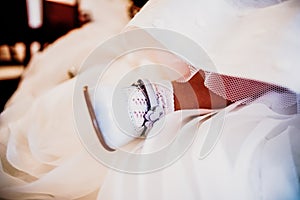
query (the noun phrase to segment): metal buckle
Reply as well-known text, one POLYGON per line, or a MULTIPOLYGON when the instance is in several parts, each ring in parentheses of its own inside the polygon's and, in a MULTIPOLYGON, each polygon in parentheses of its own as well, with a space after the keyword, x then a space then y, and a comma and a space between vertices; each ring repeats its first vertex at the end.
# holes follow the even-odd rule
POLYGON ((144 94, 148 100, 148 110, 144 117, 145 120, 143 125, 144 127, 144 129, 141 135, 141 137, 147 137, 148 133, 152 127, 155 122, 160 119, 160 118, 163 114, 163 108, 159 105, 158 100, 156 97, 155 91, 154 90, 149 80, 145 79, 139 79, 136 84, 134 84, 132 85, 142 89, 144 94))

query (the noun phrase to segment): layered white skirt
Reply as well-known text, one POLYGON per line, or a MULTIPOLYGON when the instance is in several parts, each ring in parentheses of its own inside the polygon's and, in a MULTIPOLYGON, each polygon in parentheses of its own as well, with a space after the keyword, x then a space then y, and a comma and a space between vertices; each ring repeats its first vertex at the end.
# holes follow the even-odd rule
MULTIPOLYGON (((270 105, 255 102, 245 106, 236 103, 220 111, 209 119, 203 120, 200 115, 195 115, 198 111, 193 112, 183 115, 192 116, 192 120, 179 126, 166 126, 163 132, 175 135, 181 134, 190 137, 189 131, 197 130, 192 144, 182 156, 169 166, 151 173, 139 174, 122 173, 105 166, 96 160, 83 145, 77 132, 72 105, 73 90, 75 78, 63 83, 37 98, 34 102, 21 102, 7 108, 1 115, 1 182, 0 193, 2 198, 9 199, 172 199, 273 199, 299 199, 300 149, 298 145, 300 138, 300 114, 284 115, 273 112, 270 105), (222 113, 222 121, 219 138, 206 156, 200 154, 212 124, 219 120, 222 113)), ((156 144, 168 139, 168 134, 161 134, 159 137, 143 141, 142 149, 156 148, 156 144)), ((166 116, 166 124, 173 124, 178 118, 178 112, 166 116)), ((280 94, 273 93, 262 97, 271 102, 276 98, 280 98, 280 94)))
MULTIPOLYGON (((1 157, 0 174, 0 197, 4 199, 140 199, 244 199, 284 200, 300 198, 299 180, 300 170, 300 114, 287 114, 284 109, 280 113, 273 110, 272 105, 282 98, 282 94, 271 91, 250 104, 244 105, 237 102, 204 119, 200 114, 208 110, 192 110, 188 112, 176 112, 165 116, 165 126, 160 136, 140 142, 139 152, 157 149, 157 144, 167 143, 170 137, 176 138, 179 134, 182 140, 190 139, 192 133, 193 139, 191 144, 178 159, 163 168, 150 173, 136 174, 126 173, 114 170, 100 162, 88 150, 78 134, 72 101, 76 78, 68 80, 67 73, 68 69, 78 66, 84 57, 73 57, 69 55, 68 59, 48 64, 43 71, 38 67, 49 60, 35 60, 36 67, 30 68, 19 90, 1 115, 0 122, 0 153, 1 157), (208 149, 204 146, 217 123, 218 133, 213 144, 208 149), (190 120, 181 121, 180 115, 190 120)), ((250 56, 245 62, 256 69, 239 64, 238 58, 234 69, 229 67, 233 63, 223 63, 222 57, 218 57, 216 50, 222 37, 211 25, 222 29, 222 22, 205 24, 205 19, 215 20, 207 16, 214 13, 203 9, 202 16, 195 21, 191 19, 196 12, 184 12, 194 4, 177 7, 169 1, 155 2, 146 8, 131 23, 138 26, 150 24, 159 28, 176 28, 192 38, 200 35, 199 40, 221 64, 219 71, 229 75, 241 73, 235 73, 239 66, 244 66, 244 75, 261 80, 278 83, 298 89, 298 78, 287 80, 289 75, 297 76, 297 70, 294 64, 297 57, 288 63, 292 70, 281 65, 273 71, 273 58, 286 60, 276 51, 271 57, 265 56, 263 60, 267 62, 256 64, 259 60, 250 56), (176 17, 183 20, 174 21, 172 15, 174 8, 181 11, 176 17), (144 17, 147 23, 138 20, 144 17), (276 76, 283 71, 284 76, 276 76), (186 19, 190 23, 183 23, 186 19), (265 70, 262 65, 268 66, 265 70), (263 73, 257 73, 263 69, 263 73), (215 41, 216 35, 219 40, 215 41)), ((295 15, 299 6, 297 1, 293 0, 284 4, 294 11, 285 16, 295 15)), ((254 57, 257 53, 250 40, 246 40, 250 50, 254 57)), ((291 34, 283 34, 288 40, 298 47, 291 34)), ((278 6, 266 10, 286 14, 278 6)), ((54 57, 58 56, 54 46, 48 52, 54 57)), ((166 160, 172 156, 171 152, 164 155, 166 160)), ((74 48, 70 51, 76 55, 78 49, 74 48)), ((90 42, 85 50, 92 50, 90 42)), ((263 32, 258 32, 257 35, 268 35, 263 32)), ((66 39, 66 45, 74 45, 74 41, 68 44, 66 39)), ((232 15, 225 8, 225 14, 232 15)), ((233 47, 240 47, 237 41, 233 47)), ((289 43, 282 43, 286 49, 289 43)), ((131 158, 122 157, 125 162, 131 158)), ((287 17, 281 23, 288 22, 287 17)), ((228 56, 226 60, 235 60, 228 56)), ((234 57, 236 52, 230 51, 234 57)), ((144 165, 138 161, 136 165, 144 165)), ((85 134, 95 134, 93 131, 85 134)), ((244 17, 240 15, 238 21, 244 17)), ((294 27, 294 20, 290 26, 294 27)), ((300 29, 296 27, 294 33, 300 29)), ((264 23, 259 24, 264 28, 264 23)), ((260 40, 254 40, 260 44, 260 40)), ((243 55, 248 53, 244 50, 243 55)))

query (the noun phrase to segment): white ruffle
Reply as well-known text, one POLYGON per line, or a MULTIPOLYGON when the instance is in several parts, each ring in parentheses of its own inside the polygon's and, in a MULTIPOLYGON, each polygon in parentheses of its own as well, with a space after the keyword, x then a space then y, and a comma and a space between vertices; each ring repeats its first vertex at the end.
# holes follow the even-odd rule
MULTIPOLYGON (((135 175, 117 172, 104 167, 89 154, 79 139, 74 122, 72 102, 74 79, 60 83, 65 72, 55 79, 44 79, 55 73, 33 76, 39 68, 35 67, 26 76, 28 81, 23 81, 23 87, 29 86, 27 92, 20 93, 1 115, 0 122, 0 153, 1 157, 0 174, 0 197, 6 199, 125 199, 250 199, 278 200, 283 199, 299 199, 300 152, 299 148, 300 114, 278 114, 271 109, 270 104, 266 104, 261 101, 242 106, 235 103, 203 122, 199 112, 209 113, 213 111, 201 110, 193 110, 183 115, 190 119, 189 123, 180 123, 180 112, 167 115, 164 119, 165 126, 162 134, 145 141, 140 151, 148 152, 160 145, 168 144, 169 140, 181 134, 183 139, 191 133, 195 133, 196 139, 182 157, 171 165, 159 171, 147 174, 135 175), (202 144, 215 132, 208 131, 218 122, 221 129, 217 142, 206 150, 202 144), (43 88, 36 84, 45 81, 43 88), (210 154, 202 154, 204 150, 210 154)), ((203 45, 216 62, 219 72, 242 76, 278 83, 296 90, 299 86, 298 71, 295 58, 282 52, 278 52, 267 57, 255 58, 250 63, 261 61, 261 65, 248 69, 247 65, 240 71, 232 64, 240 64, 241 58, 235 63, 230 62, 230 67, 224 65, 222 57, 217 59, 218 54, 213 50, 220 46, 222 40, 232 42, 232 53, 238 47, 232 37, 238 42, 240 38, 236 38, 228 33, 229 40, 218 35, 221 22, 211 16, 209 12, 222 14, 230 18, 230 7, 224 2, 213 8, 217 10, 205 10, 205 6, 196 12, 186 12, 186 10, 196 8, 198 4, 212 4, 216 1, 195 1, 190 4, 186 1, 175 1, 171 4, 167 1, 153 1, 132 22, 138 24, 138 20, 149 20, 150 25, 161 26, 165 23, 172 28, 176 27, 193 38, 194 28, 193 14, 199 13, 204 17, 197 18, 197 24, 203 31, 195 30, 203 40, 203 45), (283 63, 286 68, 266 64, 268 60, 283 63), (211 17, 206 25, 206 15, 211 17), (161 22, 156 16, 163 17, 161 22), (214 37, 220 38, 213 42, 214 37), (286 59, 292 59, 286 64, 286 59)), ((261 10, 266 12, 252 11, 240 17, 240 22, 246 23, 248 18, 261 19, 260 27, 271 20, 270 26, 275 24, 287 25, 295 28, 292 34, 281 32, 285 36, 272 46, 284 41, 282 51, 293 41, 294 53, 298 53, 298 42, 293 40, 294 33, 299 35, 298 22, 294 21, 299 7, 299 1, 291 0, 282 4, 261 10), (265 14, 273 17, 263 18, 265 14), (287 17, 280 18, 281 14, 287 17)), ((249 27, 240 26, 242 33, 252 30, 262 30, 248 23, 249 27)), ((280 98, 280 94, 268 94, 267 100, 280 98)), ((277 31, 273 31, 269 41, 273 41, 277 31)), ((254 41, 246 39, 245 48, 254 41)), ((46 68, 51 71, 51 64, 46 68)), ((242 54, 247 52, 240 49, 242 54)), ((249 51, 255 50, 248 47, 249 51)))
MULTIPOLYGON (((261 103, 253 103, 253 104, 229 111, 233 108, 227 108, 228 113, 224 117, 224 121, 222 131, 218 141, 208 156, 201 159, 200 154, 205 135, 210 129, 215 120, 220 120, 216 115, 200 125, 197 134, 197 138, 187 152, 176 162, 172 165, 162 170, 152 173, 140 175, 133 175, 116 172, 110 173, 105 184, 99 193, 98 199, 219 199, 296 199, 300 196, 298 175, 295 166, 299 166, 299 160, 297 157, 299 150, 296 145, 292 145, 294 139, 299 140, 300 123, 300 115, 294 115, 290 116, 277 114, 261 103)), ((166 135, 170 134, 168 129, 162 136, 145 142, 144 149, 157 149, 157 143, 162 144, 170 139, 166 135)), ((194 126, 198 126, 199 120, 196 120, 191 123, 178 128, 184 128, 188 129, 194 126)), ((172 115, 166 117, 167 123, 171 123, 175 120, 172 115)))
MULTIPOLYGON (((149 1, 147 5, 130 21, 129 26, 148 27, 173 30, 180 33, 196 42, 200 47, 204 49, 209 57, 215 65, 214 71, 221 74, 257 80, 275 84, 283 86, 300 93, 300 84, 298 76, 300 72, 298 67, 299 59, 298 52, 300 52, 300 41, 298 37, 300 34, 300 22, 299 18, 300 4, 299 0, 290 0, 274 5, 261 8, 255 8, 243 9, 239 6, 235 6, 230 0, 215 0, 207 1, 189 0, 185 1, 179 0, 163 0, 159 1, 149 1)), ((205 63, 200 66, 193 67, 200 68, 206 67, 205 63)))
MULTIPOLYGON (((27 113, 16 121, 12 121, 5 126, 1 125, 1 162, 2 166, 1 177, 6 182, 1 182, 0 193, 2 198, 21 199, 31 198, 42 199, 74 199, 84 197, 94 199, 98 190, 98 199, 180 199, 184 198, 195 199, 218 199, 222 198, 231 199, 257 199, 261 197, 265 199, 295 199, 300 196, 298 177, 300 162, 298 156, 300 152, 296 141, 299 141, 300 115, 283 115, 276 113, 264 104, 255 102, 249 105, 235 108, 238 103, 225 109, 225 115, 216 115, 204 122, 200 122, 199 111, 196 110, 184 115, 193 116, 191 123, 174 123, 179 116, 177 112, 167 115, 164 123, 168 124, 160 135, 145 141, 142 151, 150 151, 157 148, 157 145, 163 145, 168 143, 169 139, 179 134, 179 130, 185 130, 180 134, 186 134, 193 130, 197 130, 196 134, 197 138, 185 154, 173 164, 160 171, 148 174, 132 175, 107 169, 91 157, 79 140, 74 125, 72 105, 71 104, 73 82, 69 81, 55 88, 39 98, 29 106, 27 113), (212 124, 220 120, 220 116, 224 118, 221 135, 209 155, 204 158, 200 156, 202 145, 212 124)), ((1 120, 9 121, 10 116, 5 117, 5 111, 1 120)))

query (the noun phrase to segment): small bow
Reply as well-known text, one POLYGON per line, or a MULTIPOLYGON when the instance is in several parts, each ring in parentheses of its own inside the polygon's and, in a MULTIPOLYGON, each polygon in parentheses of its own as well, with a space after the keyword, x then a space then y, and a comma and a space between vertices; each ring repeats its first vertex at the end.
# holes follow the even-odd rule
POLYGON ((157 106, 153 108, 154 109, 148 111, 145 115, 145 117, 144 115, 146 121, 145 122, 145 126, 148 128, 152 128, 154 123, 160 119, 162 115, 163 116, 164 115, 164 111, 162 107, 161 106, 157 106))

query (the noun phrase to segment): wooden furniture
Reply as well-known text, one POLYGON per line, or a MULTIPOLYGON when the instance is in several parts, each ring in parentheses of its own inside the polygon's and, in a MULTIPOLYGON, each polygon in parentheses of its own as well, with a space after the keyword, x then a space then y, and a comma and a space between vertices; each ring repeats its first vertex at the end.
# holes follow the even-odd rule
POLYGON ((79 8, 79 4, 78 0, 76 1, 75 5, 71 5, 65 4, 49 1, 43 0, 43 24, 41 28, 37 33, 36 38, 40 43, 42 48, 48 44, 53 42, 60 37, 64 35, 71 30, 80 27, 80 22, 79 17, 80 13, 79 8))
MULTIPOLYGON (((1 1, 0 6, 0 45, 7 45, 10 47, 10 51, 12 59, 10 64, 16 64, 16 61, 13 56, 14 52, 14 45, 19 42, 25 43, 26 49, 25 58, 23 62, 25 66, 29 61, 31 56, 30 47, 31 43, 35 41, 39 42, 41 45, 41 50, 48 45, 71 30, 79 27, 86 22, 81 21, 79 6, 79 0, 76 0, 75 5, 71 5, 65 4, 44 0, 43 1, 43 16, 42 25, 40 28, 34 29, 30 28, 28 24, 28 18, 26 0, 7 0, 5 1, 1 1)), ((8 63, 1 62, 1 57, 0 59, 0 65, 7 65, 8 63)))
MULTIPOLYGON (((10 48, 10 52, 12 59, 12 64, 17 64, 14 58, 14 51, 13 46, 18 42, 23 42, 28 47, 30 43, 30 29, 28 25, 28 20, 26 5, 26 0, 10 0, 8 1, 1 1, 0 6, 0 45, 8 45, 10 48)), ((26 54, 30 54, 28 51, 26 54)), ((6 64, 8 63, 3 63, 6 64)))

